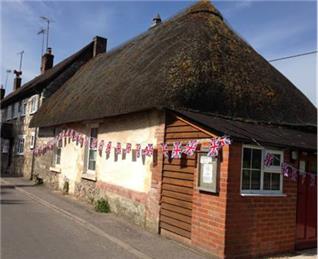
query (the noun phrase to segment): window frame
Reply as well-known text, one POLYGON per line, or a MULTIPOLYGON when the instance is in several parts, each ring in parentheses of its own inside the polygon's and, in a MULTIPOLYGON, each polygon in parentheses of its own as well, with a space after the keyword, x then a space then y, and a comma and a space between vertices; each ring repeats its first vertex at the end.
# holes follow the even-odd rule
POLYGON ((30 137, 31 135, 30 141, 30 148, 31 150, 34 149, 35 145, 35 132, 31 132, 31 133, 30 137))
POLYGON ((56 167, 60 167, 61 165, 62 150, 63 144, 63 139, 61 139, 63 138, 59 139, 54 149, 53 156, 53 166, 56 167), (59 163, 57 163, 57 159, 58 155, 57 152, 60 151, 59 158, 59 163))
POLYGON ((6 112, 6 120, 11 120, 12 118, 12 109, 10 104, 8 107, 7 105, 6 112))
POLYGON ((22 155, 24 155, 25 145, 25 135, 18 135, 16 143, 15 150, 16 155, 24 156, 22 155), (21 153, 21 150, 21 140, 23 140, 23 149, 21 153))
POLYGON ((29 113, 30 115, 35 113, 37 111, 38 107, 37 108, 38 104, 38 95, 35 95, 31 97, 29 103, 30 101, 30 113, 29 113), (34 108, 33 110, 33 106, 32 104, 34 101, 34 108))
POLYGON ((12 110, 12 118, 14 119, 18 118, 19 114, 19 102, 15 102, 12 106, 13 107, 12 110))
POLYGON ((91 127, 90 130, 90 136, 88 145, 87 149, 86 160, 85 170, 86 168, 86 174, 90 175, 94 175, 96 174, 97 158, 97 153, 98 147, 94 148, 91 148, 91 142, 93 137, 92 136, 92 132, 95 128, 96 130, 96 139, 98 139, 98 127, 91 127), (90 150, 96 151, 95 152, 96 156, 95 161, 95 169, 89 169, 90 155, 90 150))
POLYGON ((20 104, 20 116, 25 116, 27 111, 27 100, 25 99, 21 101, 20 104))
POLYGON ((242 144, 241 155, 240 186, 240 191, 241 195, 283 195, 283 175, 281 171, 281 167, 279 166, 272 166, 265 168, 264 163, 264 159, 267 153, 278 154, 282 155, 281 156, 280 164, 283 163, 284 159, 284 152, 281 150, 250 145, 244 144, 243 146, 242 144), (258 190, 246 190, 242 189, 243 179, 243 166, 244 148, 255 149, 261 150, 262 151, 261 158, 261 164, 260 189, 258 190), (280 189, 278 190, 264 190, 264 173, 276 173, 280 175, 280 189))

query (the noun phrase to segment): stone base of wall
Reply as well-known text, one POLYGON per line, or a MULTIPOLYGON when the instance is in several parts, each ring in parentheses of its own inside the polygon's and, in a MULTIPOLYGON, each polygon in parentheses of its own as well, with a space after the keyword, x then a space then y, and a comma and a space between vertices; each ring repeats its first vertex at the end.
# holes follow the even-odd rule
POLYGON ((129 221, 146 229, 152 231, 156 231, 158 227, 158 222, 152 222, 151 219, 147 218, 147 210, 146 208, 147 194, 133 191, 117 186, 101 182, 96 182, 84 179, 82 179, 81 182, 75 183, 75 191, 74 195, 78 198, 87 202, 92 203, 101 198, 105 198, 109 203, 111 212, 121 216, 125 218, 129 221))

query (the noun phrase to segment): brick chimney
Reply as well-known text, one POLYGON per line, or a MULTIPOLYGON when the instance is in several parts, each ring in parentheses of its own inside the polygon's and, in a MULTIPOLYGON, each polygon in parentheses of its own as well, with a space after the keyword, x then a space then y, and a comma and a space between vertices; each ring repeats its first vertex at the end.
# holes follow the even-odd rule
POLYGON ((22 79, 20 76, 22 75, 22 71, 20 71, 14 70, 14 74, 17 76, 14 78, 13 88, 13 91, 15 91, 21 87, 22 79))
POLYGON ((47 48, 47 49, 46 53, 42 56, 41 65, 41 74, 42 74, 49 69, 51 69, 53 66, 54 55, 52 54, 52 50, 51 48, 47 48))
POLYGON ((93 49, 93 57, 94 57, 100 53, 104 53, 106 52, 107 44, 107 39, 99 36, 95 36, 93 39, 94 44, 93 49))
POLYGON ((0 100, 2 100, 4 98, 5 94, 5 90, 2 84, 1 83, 0 90, 0 100))

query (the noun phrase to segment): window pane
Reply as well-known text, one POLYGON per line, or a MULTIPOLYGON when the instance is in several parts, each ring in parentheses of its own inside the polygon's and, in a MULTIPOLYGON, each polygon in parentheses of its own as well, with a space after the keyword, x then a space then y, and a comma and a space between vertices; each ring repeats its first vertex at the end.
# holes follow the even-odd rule
POLYGON ((89 161, 88 168, 90 170, 95 170, 95 168, 96 162, 94 161, 89 161))
POLYGON ((273 159, 272 165, 275 166, 280 166, 281 156, 280 154, 273 154, 274 158, 273 159))
POLYGON ((89 150, 89 160, 96 160, 96 152, 97 154, 96 150, 89 150))
POLYGON ((250 189, 250 170, 243 170, 242 181, 242 188, 243 190, 247 190, 250 189))
POLYGON ((257 149, 253 149, 252 158, 252 168, 255 169, 261 169, 262 161, 262 150, 257 149))
POLYGON ((280 190, 280 174, 278 173, 272 173, 272 188, 270 189, 275 190, 280 190))
POLYGON ((93 138, 97 138, 97 128, 92 128, 91 131, 91 137, 93 138))
POLYGON ((263 185, 264 190, 270 190, 271 174, 272 173, 265 173, 264 171, 264 184, 263 182, 264 187, 263 185))
POLYGON ((243 168, 250 168, 251 154, 251 149, 249 148, 244 148, 243 153, 243 168))
POLYGON ((260 189, 260 185, 261 173, 260 171, 251 171, 252 175, 251 176, 251 189, 254 190, 258 190, 260 189))

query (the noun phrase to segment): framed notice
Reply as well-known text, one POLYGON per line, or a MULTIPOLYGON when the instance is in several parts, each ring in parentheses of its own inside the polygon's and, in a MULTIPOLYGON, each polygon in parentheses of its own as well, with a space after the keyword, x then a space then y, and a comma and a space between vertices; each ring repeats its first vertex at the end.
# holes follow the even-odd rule
POLYGON ((198 185, 198 189, 204 191, 216 193, 217 191, 217 184, 218 164, 218 159, 216 158, 207 156, 207 154, 199 154, 199 170, 198 185))

